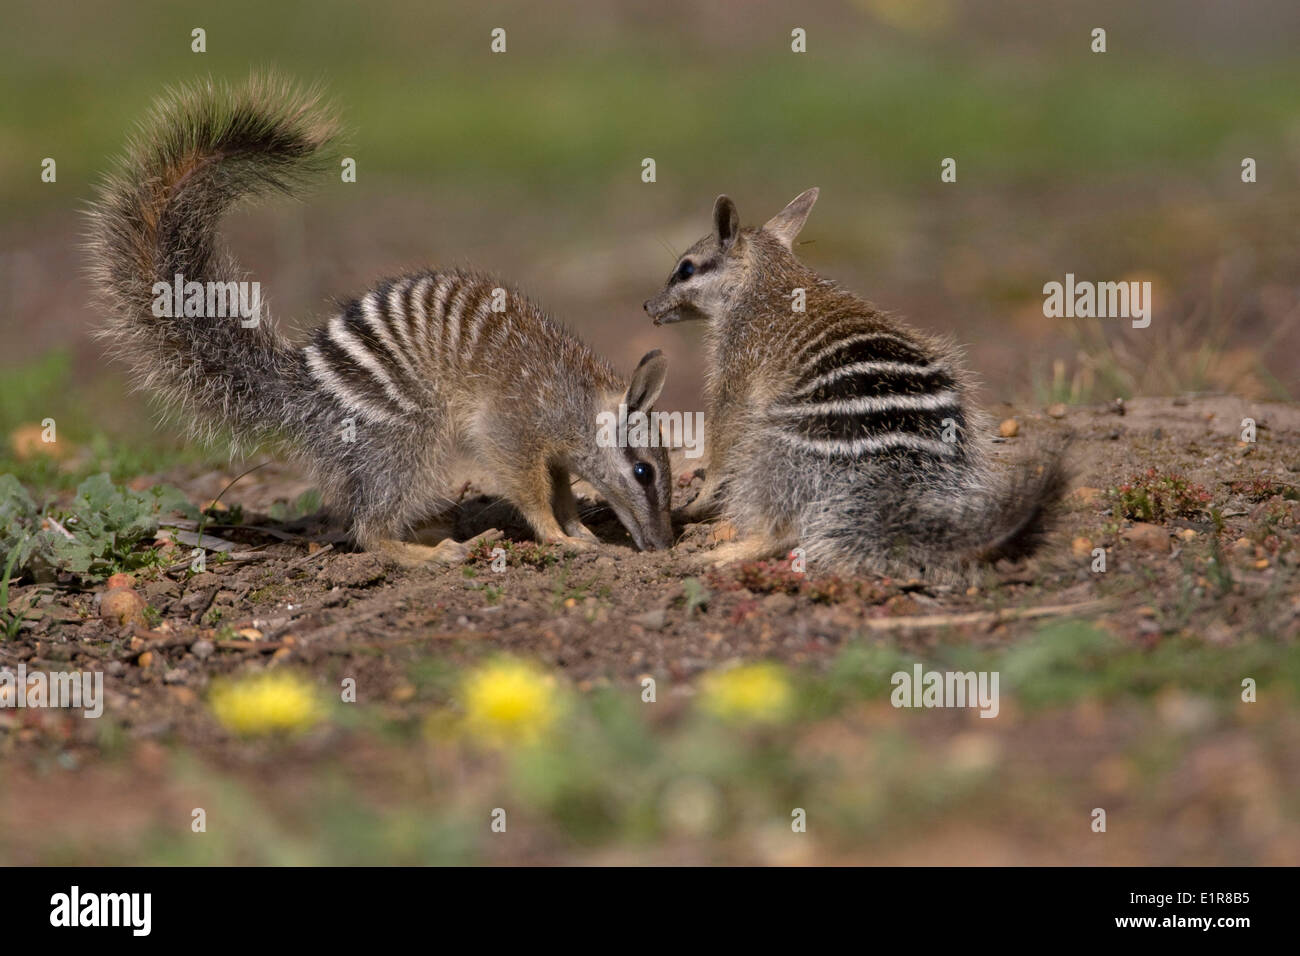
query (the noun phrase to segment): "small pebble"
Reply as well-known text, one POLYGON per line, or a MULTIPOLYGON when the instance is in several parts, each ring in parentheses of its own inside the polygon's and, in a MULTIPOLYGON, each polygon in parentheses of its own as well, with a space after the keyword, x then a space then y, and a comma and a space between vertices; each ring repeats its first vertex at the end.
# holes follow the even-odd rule
POLYGON ((145 612, 148 606, 142 597, 129 586, 118 586, 105 591, 100 599, 100 615, 105 621, 117 626, 136 625, 146 624, 145 612))
POLYGON ((1137 522, 1120 533, 1123 539, 1139 550, 1160 553, 1166 553, 1170 550, 1169 535, 1163 527, 1153 524, 1137 522))
POLYGON ((1072 490, 1069 494, 1069 498, 1084 506, 1090 506, 1097 503, 1101 495, 1101 490, 1097 488, 1088 486, 1081 486, 1072 490))
POLYGON ((633 618, 633 622, 640 625, 648 630, 656 631, 661 629, 665 626, 666 620, 666 614, 664 609, 656 609, 633 618))

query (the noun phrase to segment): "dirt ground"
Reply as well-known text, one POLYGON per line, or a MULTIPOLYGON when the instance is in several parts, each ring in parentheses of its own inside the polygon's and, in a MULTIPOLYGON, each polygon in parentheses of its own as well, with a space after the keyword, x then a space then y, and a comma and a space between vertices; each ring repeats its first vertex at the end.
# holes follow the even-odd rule
MULTIPOLYGON (((1019 434, 994 446, 999 459, 1009 462, 1043 436, 1068 430, 1075 434, 1076 487, 1045 552, 1027 563, 990 569, 986 582, 968 589, 886 579, 842 580, 770 564, 697 572, 687 565, 719 536, 714 526, 690 526, 673 552, 637 553, 611 513, 586 500, 601 548, 570 554, 536 547, 489 488, 467 481, 454 520, 458 539, 495 526, 511 540, 506 570, 496 573, 482 550, 461 566, 400 570, 367 553, 351 553, 322 513, 283 523, 266 517, 277 502, 293 501, 308 486, 276 463, 251 473, 226 492, 227 519, 204 530, 233 544, 234 560, 210 560, 205 573, 159 569, 138 573, 136 586, 154 611, 151 626, 114 627, 98 614, 99 593, 37 584, 14 588, 10 600, 34 621, 0 649, 0 666, 104 671, 113 740, 99 723, 48 711, 0 711, 0 747, 9 780, 0 792, 0 857, 27 862, 60 858, 38 818, 59 819, 66 852, 79 861, 140 859, 135 840, 208 784, 199 766, 231 773, 262 800, 293 816, 295 782, 349 739, 346 776, 382 805, 411 785, 404 747, 346 728, 271 756, 220 731, 204 701, 214 678, 263 667, 293 667, 328 685, 351 675, 367 701, 389 716, 418 713, 428 697, 411 668, 457 668, 504 651, 536 661, 582 695, 609 688, 636 694, 645 675, 662 682, 669 722, 701 673, 736 660, 771 659, 812 673, 827 671, 845 648, 866 643, 920 656, 941 643, 984 649, 1010 648, 1050 620, 1087 619, 1136 648, 1189 639, 1228 649, 1262 637, 1293 645, 1300 625, 1300 502, 1271 492, 1300 482, 1300 407, 1223 397, 1133 400, 1125 407, 993 408, 995 418, 1016 418, 1019 434), (1149 468, 1182 474, 1210 491, 1219 514, 1142 523, 1117 519, 1107 491, 1149 468), (696 576, 707 589, 707 602, 693 605, 686 581, 696 576), (1257 422, 1258 441, 1240 442, 1244 418, 1257 422), (1106 549, 1106 572, 1092 570, 1097 547, 1106 549), (1261 478, 1263 493, 1227 483, 1261 478), (1214 561, 1228 565, 1229 584, 1215 576, 1214 561)), ((870 853, 825 845, 813 856, 820 862, 1300 862, 1300 825, 1285 813, 1300 785, 1296 710, 1261 707, 1205 733, 1206 750, 1167 799, 1186 800, 1187 787, 1209 788, 1187 819, 1152 797, 1143 810, 1151 826, 1123 843, 1088 843, 1086 826, 1074 838, 1046 840, 966 814, 917 830, 904 845, 874 842, 870 853), (1237 771, 1263 777, 1266 826, 1254 810, 1219 832, 1196 821, 1225 811, 1215 788, 1237 771), (1265 727, 1282 752, 1253 739, 1243 748, 1230 743, 1241 727, 1265 727)), ((1133 738, 1135 716, 1123 706, 1099 709, 1085 702, 1032 720, 1017 719, 1014 701, 999 724, 997 753, 1008 755, 1007 787, 1023 774, 1078 776, 1086 766, 1124 778, 1111 764, 1133 738)), ((753 844, 708 850, 670 839, 634 853, 635 860, 804 862, 753 844)), ((608 859, 553 835, 475 857, 517 860, 608 859)), ((209 502, 239 472, 141 476, 138 485, 174 482, 196 503, 209 502)), ((937 714, 918 731, 923 750, 965 746, 970 720, 937 714)), ((899 719, 883 701, 836 725, 848 737, 899 719)), ((680 504, 692 497, 700 479, 678 460, 680 504)))

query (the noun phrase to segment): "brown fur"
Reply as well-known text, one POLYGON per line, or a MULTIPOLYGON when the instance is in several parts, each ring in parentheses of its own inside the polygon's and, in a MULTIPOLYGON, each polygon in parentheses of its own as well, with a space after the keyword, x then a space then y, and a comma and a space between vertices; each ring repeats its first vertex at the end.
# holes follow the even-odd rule
MULTIPOLYGON (((1065 472, 1059 450, 1045 450, 1039 462, 1010 477, 997 475, 988 464, 988 420, 970 401, 973 381, 951 342, 920 332, 814 272, 793 256, 792 245, 818 195, 809 189, 763 227, 742 229, 732 201, 720 196, 714 212, 714 230, 685 253, 661 293, 645 304, 657 323, 704 319, 708 364, 706 396, 710 440, 704 489, 681 516, 688 520, 720 515, 735 523, 742 539, 714 556, 715 561, 771 555, 802 547, 810 560, 838 570, 924 575, 935 578, 962 577, 984 562, 1031 553, 1040 538, 1052 506, 1065 489, 1065 472), (906 366, 944 377, 940 394, 916 397, 951 403, 952 439, 863 431, 851 440, 792 441, 790 406, 820 349, 882 334, 889 344, 925 361, 906 366), (792 310, 792 292, 805 290, 805 312, 792 310)), ((887 406, 904 393, 884 394, 878 399, 855 399, 887 406)))

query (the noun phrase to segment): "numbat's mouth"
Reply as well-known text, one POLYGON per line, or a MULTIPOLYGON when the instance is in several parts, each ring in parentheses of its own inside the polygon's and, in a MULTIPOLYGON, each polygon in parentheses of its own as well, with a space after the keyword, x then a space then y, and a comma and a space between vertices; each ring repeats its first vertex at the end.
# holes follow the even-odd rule
POLYGON ((684 321, 705 318, 702 314, 689 306, 678 306, 659 311, 652 309, 650 303, 646 303, 646 311, 653 319, 656 326, 684 321))

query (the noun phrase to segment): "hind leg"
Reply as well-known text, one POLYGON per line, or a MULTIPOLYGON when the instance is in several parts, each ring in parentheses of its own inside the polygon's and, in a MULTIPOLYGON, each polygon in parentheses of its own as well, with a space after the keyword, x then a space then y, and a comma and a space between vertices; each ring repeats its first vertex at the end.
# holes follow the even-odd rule
MULTIPOLYGON (((490 529, 467 541, 459 542, 448 536, 439 541, 437 535, 419 536, 414 533, 419 523, 447 503, 442 494, 445 476, 434 462, 423 456, 394 461, 390 457, 382 467, 355 471, 351 477, 349 497, 353 503, 353 536, 364 550, 374 552, 403 567, 412 567, 431 563, 448 565, 462 563, 472 549, 482 542, 495 540, 502 535, 498 529, 490 529), (411 540, 418 537, 438 542, 432 545, 411 540)), ((414 450, 434 446, 431 439, 405 443, 414 450)), ((436 530, 446 533, 451 528, 443 527, 436 530)), ((401 447, 394 441, 388 447, 401 447)))
POLYGON ((678 524, 703 522, 719 517, 722 510, 722 500, 723 482, 718 469, 710 469, 706 472, 701 490, 691 502, 673 511, 672 520, 678 524))
MULTIPOLYGON (((354 537, 365 551, 379 554, 401 567, 413 567, 431 563, 446 565, 462 563, 472 549, 482 543, 496 540, 503 534, 497 529, 490 529, 464 542, 459 542, 448 536, 432 545, 403 539, 410 536, 404 531, 411 526, 411 519, 397 511, 387 512, 372 507, 354 519, 354 537)), ((437 540, 434 535, 422 540, 437 540)))
POLYGON ((416 567, 429 564, 452 565, 463 563, 471 551, 481 544, 499 539, 502 533, 496 529, 491 529, 463 542, 459 542, 447 537, 436 545, 432 546, 384 538, 372 539, 361 544, 366 551, 375 552, 403 567, 416 567))

